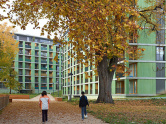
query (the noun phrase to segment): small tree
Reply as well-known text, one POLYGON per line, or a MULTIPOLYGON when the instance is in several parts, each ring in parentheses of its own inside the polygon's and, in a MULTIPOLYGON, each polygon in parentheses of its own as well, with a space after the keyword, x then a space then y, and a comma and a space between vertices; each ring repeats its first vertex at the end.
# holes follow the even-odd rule
POLYGON ((11 89, 15 89, 17 87, 18 83, 18 81, 14 79, 16 78, 15 77, 17 76, 17 72, 12 68, 13 64, 13 60, 14 60, 18 52, 18 42, 15 41, 13 37, 14 35, 12 31, 13 31, 13 28, 11 26, 7 26, 7 23, 5 23, 0 25, 0 69, 1 67, 0 74, 0 81, 3 81, 5 85, 5 86, 10 88, 10 92, 11 94, 11 89))

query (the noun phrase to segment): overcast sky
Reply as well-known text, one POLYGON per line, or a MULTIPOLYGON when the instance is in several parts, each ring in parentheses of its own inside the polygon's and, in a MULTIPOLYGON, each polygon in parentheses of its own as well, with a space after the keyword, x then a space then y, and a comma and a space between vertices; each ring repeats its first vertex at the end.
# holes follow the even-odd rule
MULTIPOLYGON (((46 34, 43 36, 40 35, 41 31, 41 29, 33 29, 33 25, 29 24, 28 25, 26 28, 26 30, 22 30, 19 26, 16 25, 16 29, 15 27, 16 31, 16 33, 24 34, 29 35, 38 36, 47 38, 47 34, 46 34)), ((40 25, 41 28, 44 24, 45 24, 47 20, 45 19, 43 19, 39 21, 40 25)), ((11 26, 13 25, 8 21, 10 20, 5 20, 1 22, 0 23, 1 24, 5 22, 9 23, 7 24, 11 26)), ((6 12, 2 12, 4 11, 0 9, 0 13, 4 15, 6 15, 6 12)), ((50 37, 53 38, 53 37, 54 36, 50 37)), ((12 1, 14 0, 9 0, 12 1)))

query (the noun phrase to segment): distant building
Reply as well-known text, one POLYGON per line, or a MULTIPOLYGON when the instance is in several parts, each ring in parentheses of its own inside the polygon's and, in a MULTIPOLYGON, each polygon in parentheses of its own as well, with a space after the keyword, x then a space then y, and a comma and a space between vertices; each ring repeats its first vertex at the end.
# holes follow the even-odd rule
MULTIPOLYGON (((26 35, 19 34, 15 34, 15 38, 19 43, 19 52, 16 57, 14 61, 14 65, 13 67, 18 73, 17 81, 18 80, 23 86, 23 90, 22 88, 21 93, 31 93, 29 92, 41 93, 44 89, 48 92, 52 92, 57 90, 61 90, 62 85, 61 84, 61 77, 62 77, 61 73, 62 69, 61 65, 62 61, 62 56, 61 49, 59 46, 59 44, 53 45, 53 41, 49 39, 38 37, 26 35), (54 61, 54 55, 55 57, 57 52, 58 54, 58 62, 54 61)), ((0 92, 4 92, 8 93, 10 89, 5 88, 4 84, 0 81, 0 92)))

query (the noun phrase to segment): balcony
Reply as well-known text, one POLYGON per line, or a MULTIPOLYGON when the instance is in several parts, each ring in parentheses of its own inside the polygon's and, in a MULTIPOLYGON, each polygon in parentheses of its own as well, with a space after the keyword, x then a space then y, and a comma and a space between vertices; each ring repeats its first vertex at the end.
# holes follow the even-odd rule
POLYGON ((85 94, 88 94, 88 90, 85 90, 85 94))
POLYGON ((25 82, 31 82, 31 80, 29 79, 25 79, 25 82))
POLYGON ((21 44, 19 44, 19 47, 23 47, 23 45, 21 44))
POLYGON ((39 87, 37 86, 35 86, 35 89, 39 89, 39 87))
POLYGON ((19 75, 24 75, 21 73, 19 73, 19 75))
POLYGON ((47 81, 45 80, 41 80, 41 83, 47 83, 47 81))
POLYGON ((54 76, 52 75, 54 74, 49 74, 50 77, 54 76))
POLYGON ((35 59, 35 62, 37 62, 39 61, 35 59))
POLYGON ((31 59, 25 59, 25 61, 31 62, 31 59))
POLYGON ((38 76, 38 73, 35 73, 35 76, 38 76))
POLYGON ((47 87, 45 86, 41 86, 41 89, 47 89, 47 87))
POLYGON ((53 87, 49 87, 50 91, 52 88, 53 87))
POLYGON ((47 50, 47 48, 43 47, 41 47, 41 50, 47 50))
POLYGON ((79 80, 77 80, 77 84, 79 84, 79 80))
POLYGON ((47 70, 47 68, 43 67, 41 67, 41 70, 47 70))
POLYGON ((85 83, 89 82, 88 81, 88 79, 85 79, 85 83))
POLYGON ((43 74, 42 72, 41 76, 47 76, 47 74, 43 74))
POLYGON ((50 61, 49 64, 53 64, 54 63, 50 61))
POLYGON ((47 61, 45 61, 41 60, 41 63, 47 63, 47 61))
POLYGON ((23 80, 21 79, 19 79, 19 82, 23 82, 23 80))
POLYGON ((53 51, 53 49, 49 49, 49 51, 53 51))
POLYGON ((29 45, 25 45, 25 48, 31 48, 31 46, 29 45))
POLYGON ((25 66, 25 68, 27 68, 31 69, 31 66, 25 66))
POLYGON ((39 49, 39 47, 35 47, 35 49, 39 49))
POLYGON ((85 71, 88 71, 88 67, 85 67, 85 71))
POLYGON ((19 54, 23 54, 23 51, 19 51, 19 54))
POLYGON ((20 65, 19 64, 19 68, 22 68, 24 66, 20 65))
POLYGON ((77 70, 77 74, 79 74, 79 70, 77 70))
POLYGON ((49 70, 53 70, 53 68, 49 68, 49 70))
POLYGON ((35 79, 35 82, 37 82, 39 81, 35 79))
POLYGON ((23 58, 19 58, 19 61, 23 61, 23 58))

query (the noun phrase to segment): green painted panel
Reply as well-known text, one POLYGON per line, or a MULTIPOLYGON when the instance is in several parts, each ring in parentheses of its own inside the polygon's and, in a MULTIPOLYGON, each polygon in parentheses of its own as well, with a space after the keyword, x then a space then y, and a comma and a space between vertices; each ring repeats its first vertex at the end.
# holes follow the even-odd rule
POLYGON ((155 53, 156 47, 154 46, 140 46, 137 48, 144 48, 145 50, 143 53, 144 55, 140 57, 139 61, 140 60, 150 60, 155 61, 156 59, 156 51, 155 53))
POLYGON ((151 44, 155 44, 156 42, 156 32, 151 32, 150 34, 148 29, 145 29, 138 32, 140 33, 138 34, 139 36, 137 40, 138 43, 151 44))
POLYGON ((137 93, 140 94, 156 94, 156 80, 154 79, 155 80, 150 80, 146 79, 148 80, 144 79, 145 80, 138 79, 137 82, 137 93))
POLYGON ((156 63, 152 63, 146 62, 148 63, 137 63, 137 77, 156 77, 156 72, 153 70, 156 69, 156 63))
POLYGON ((113 80, 112 83, 112 88, 111 86, 112 90, 112 94, 115 94, 116 90, 115 92, 116 86, 115 82, 117 81, 113 80))

